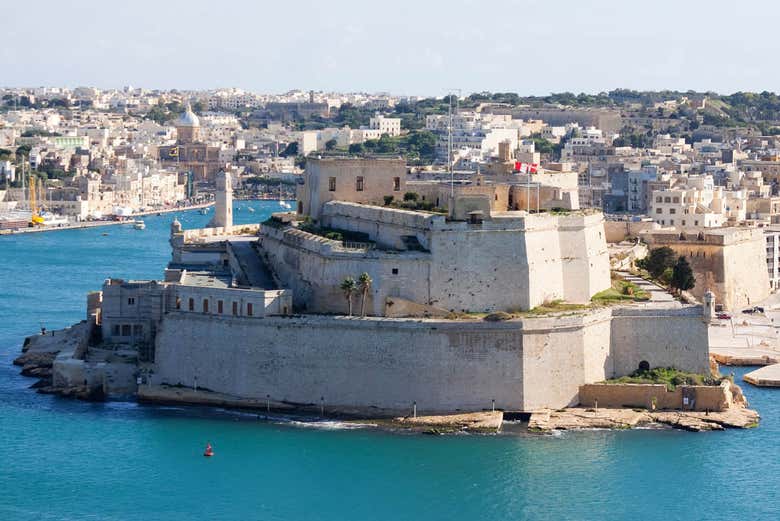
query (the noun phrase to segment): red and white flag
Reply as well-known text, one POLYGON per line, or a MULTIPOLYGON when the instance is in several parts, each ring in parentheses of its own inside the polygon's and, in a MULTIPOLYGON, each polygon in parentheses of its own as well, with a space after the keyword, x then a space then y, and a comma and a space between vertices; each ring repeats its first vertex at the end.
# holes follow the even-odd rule
POLYGON ((515 164, 515 171, 519 173, 526 174, 534 174, 538 173, 538 163, 527 163, 516 161, 515 164))

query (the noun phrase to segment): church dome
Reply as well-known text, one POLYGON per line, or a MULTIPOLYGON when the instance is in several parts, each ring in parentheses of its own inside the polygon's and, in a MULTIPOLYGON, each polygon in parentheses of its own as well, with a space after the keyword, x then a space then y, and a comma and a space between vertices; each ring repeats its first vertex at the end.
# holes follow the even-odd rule
POLYGON ((185 112, 177 119, 176 124, 177 127, 199 127, 200 125, 199 119, 195 113, 192 110, 188 102, 185 112))

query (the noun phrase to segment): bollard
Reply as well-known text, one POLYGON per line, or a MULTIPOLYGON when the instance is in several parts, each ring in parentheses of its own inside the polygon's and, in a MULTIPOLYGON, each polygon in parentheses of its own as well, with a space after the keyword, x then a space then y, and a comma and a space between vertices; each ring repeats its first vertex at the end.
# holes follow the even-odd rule
POLYGON ((495 412, 495 399, 492 399, 491 410, 493 412, 495 412))

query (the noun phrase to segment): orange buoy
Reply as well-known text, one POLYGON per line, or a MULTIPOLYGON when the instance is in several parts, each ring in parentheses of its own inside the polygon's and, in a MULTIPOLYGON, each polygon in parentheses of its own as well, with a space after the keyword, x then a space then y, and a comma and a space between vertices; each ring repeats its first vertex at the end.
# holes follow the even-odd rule
POLYGON ((206 457, 210 457, 214 455, 213 449, 210 443, 209 444, 208 442, 203 455, 206 457))

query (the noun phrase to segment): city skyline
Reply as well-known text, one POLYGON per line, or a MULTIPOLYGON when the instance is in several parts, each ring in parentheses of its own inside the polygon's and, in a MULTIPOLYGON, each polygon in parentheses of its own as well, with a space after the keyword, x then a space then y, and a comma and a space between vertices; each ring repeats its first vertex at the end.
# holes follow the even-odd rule
POLYGON ((293 12, 279 5, 232 5, 213 13, 205 1, 157 4, 144 0, 106 10, 91 0, 74 6, 38 1, 27 11, 15 10, 5 13, 7 37, 0 56, 5 86, 92 86, 115 89, 129 84, 154 89, 203 90, 236 86, 253 92, 284 92, 295 89, 352 92, 388 92, 399 95, 442 95, 453 89, 464 92, 507 91, 536 95, 565 91, 596 93, 617 88, 691 90, 720 92, 776 90, 777 78, 766 66, 778 47, 771 30, 772 12, 779 8, 767 2, 745 2, 738 11, 728 10, 725 2, 678 4, 667 1, 656 2, 652 11, 611 1, 588 5, 565 2, 563 6, 534 1, 495 1, 488 10, 472 0, 426 6, 402 1, 378 15, 367 16, 365 6, 351 0, 327 5, 306 2, 293 12), (728 30, 722 25, 726 12, 729 20, 728 30), (31 26, 29 12, 38 13, 31 26))

